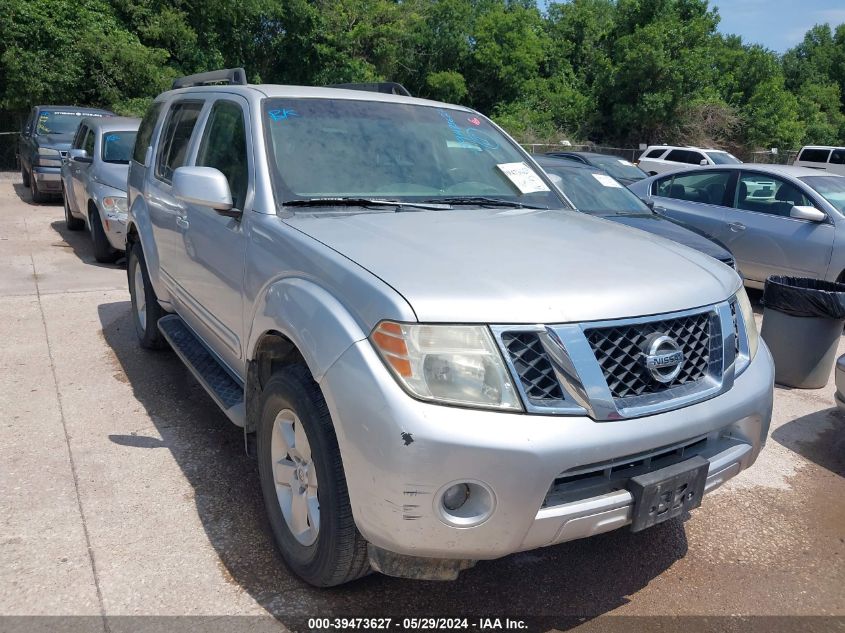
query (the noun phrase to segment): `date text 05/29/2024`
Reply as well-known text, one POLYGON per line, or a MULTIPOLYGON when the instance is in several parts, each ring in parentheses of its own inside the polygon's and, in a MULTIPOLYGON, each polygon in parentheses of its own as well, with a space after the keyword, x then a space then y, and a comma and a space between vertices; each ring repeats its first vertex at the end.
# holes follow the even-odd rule
POLYGON ((524 620, 516 619, 489 617, 467 618, 446 618, 424 617, 398 618, 357 618, 309 618, 307 627, 311 630, 442 630, 450 629, 461 630, 493 631, 498 630, 523 630, 529 628, 524 620))

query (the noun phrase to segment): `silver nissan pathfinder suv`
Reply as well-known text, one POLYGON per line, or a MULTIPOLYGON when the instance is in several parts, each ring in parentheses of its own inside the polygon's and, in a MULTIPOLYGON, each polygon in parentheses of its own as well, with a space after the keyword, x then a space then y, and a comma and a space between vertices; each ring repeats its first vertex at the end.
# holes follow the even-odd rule
POLYGON ((688 512, 707 493, 755 462, 767 436, 773 399, 773 361, 756 330, 751 307, 735 270, 701 253, 655 236, 575 212, 531 158, 491 120, 468 108, 376 91, 246 84, 242 68, 182 78, 157 98, 141 124, 129 170, 128 277, 135 326, 142 347, 172 347, 231 420, 243 428, 247 451, 256 456, 269 523, 282 555, 294 572, 316 586, 338 585, 375 570, 403 577, 449 579, 476 562, 630 526, 634 532, 688 512))

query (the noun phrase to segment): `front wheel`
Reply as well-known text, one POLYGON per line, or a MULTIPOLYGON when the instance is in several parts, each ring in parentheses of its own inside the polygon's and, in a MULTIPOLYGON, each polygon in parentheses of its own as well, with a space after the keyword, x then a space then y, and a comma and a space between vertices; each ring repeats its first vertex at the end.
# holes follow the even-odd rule
POLYGON ((304 365, 294 365, 274 374, 263 388, 261 396, 261 416, 257 433, 259 476, 269 521, 275 542, 288 566, 306 582, 319 587, 336 586, 356 579, 370 572, 367 545, 354 523, 339 448, 329 412, 319 387, 304 365))
POLYGON ((29 174, 25 168, 21 164, 21 175, 24 188, 25 187, 30 187, 30 178, 29 174))
POLYGON ((158 328, 158 321, 164 315, 164 311, 160 306, 149 279, 142 248, 140 242, 136 240, 129 251, 127 267, 128 279, 134 326, 141 346, 148 349, 161 349, 166 347, 166 342, 158 328))
POLYGON ((119 255, 118 251, 112 247, 106 235, 99 212, 95 210, 91 212, 91 232, 94 254, 96 261, 102 263, 112 263, 116 261, 119 255))
POLYGON ((30 172, 30 184, 32 199, 33 202, 38 203, 42 203, 47 201, 47 196, 38 188, 38 184, 32 172, 30 172))

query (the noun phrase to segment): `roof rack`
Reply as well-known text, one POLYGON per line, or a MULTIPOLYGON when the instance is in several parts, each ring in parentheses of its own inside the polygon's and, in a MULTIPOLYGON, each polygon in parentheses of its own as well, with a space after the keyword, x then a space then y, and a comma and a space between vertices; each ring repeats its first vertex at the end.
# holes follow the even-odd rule
POLYGON ((352 83, 332 84, 326 87, 332 88, 336 88, 366 91, 397 95, 411 97, 411 93, 402 85, 396 82, 374 82, 370 83, 352 83))
POLYGON ((244 68, 231 68, 195 74, 174 79, 172 89, 182 88, 215 84, 242 85, 247 85, 246 74, 244 68))

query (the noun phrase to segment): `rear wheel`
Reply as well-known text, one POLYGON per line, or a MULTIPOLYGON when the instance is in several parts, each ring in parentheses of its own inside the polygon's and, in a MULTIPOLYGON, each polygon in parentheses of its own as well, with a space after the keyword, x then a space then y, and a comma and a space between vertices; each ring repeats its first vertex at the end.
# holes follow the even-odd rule
POLYGON ((150 282, 140 241, 136 241, 129 251, 127 270, 134 326, 141 346, 148 349, 161 349, 166 346, 166 342, 159 330, 157 325, 160 318, 165 314, 159 303, 150 282))
POLYGON ((356 528, 351 511, 345 477, 332 421, 320 389, 304 365, 293 365, 273 375, 264 387, 261 396, 261 415, 257 436, 259 474, 265 505, 275 542, 288 566, 306 582, 319 587, 333 586, 354 580, 370 571, 366 542, 356 528))
POLYGON ((90 218, 91 232, 94 254, 96 261, 102 263, 113 263, 119 257, 119 252, 111 246, 106 235, 99 212, 94 208, 90 213, 90 218))
POLYGON ((65 220, 68 230, 75 231, 81 230, 84 226, 84 221, 73 216, 70 210, 66 191, 63 186, 62 194, 64 207, 65 220))

